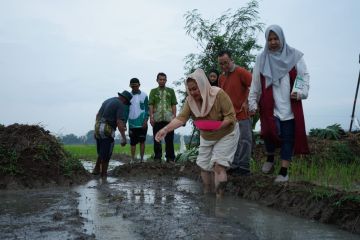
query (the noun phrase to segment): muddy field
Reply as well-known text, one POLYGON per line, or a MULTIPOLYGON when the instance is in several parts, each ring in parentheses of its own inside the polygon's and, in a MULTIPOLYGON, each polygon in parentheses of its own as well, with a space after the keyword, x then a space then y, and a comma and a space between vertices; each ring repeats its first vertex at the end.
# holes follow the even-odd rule
MULTIPOLYGON (((315 192, 326 192, 330 190, 305 182, 291 182, 284 184, 274 184, 274 177, 262 175, 254 175, 246 177, 230 177, 226 190, 227 194, 237 196, 248 200, 260 202, 260 203, 283 212, 324 223, 337 225, 341 228, 351 232, 360 234, 360 204, 355 196, 360 196, 358 192, 349 193, 340 191, 335 189, 331 189, 331 197, 321 196, 312 194, 315 192)), ((200 182, 200 172, 198 167, 191 163, 188 164, 181 166, 150 164, 124 165, 114 170, 114 175, 123 177, 134 176, 161 176, 169 174, 173 176, 185 176, 200 182)))
MULTIPOLYGON (((304 182, 292 182, 285 184, 273 184, 273 177, 258 174, 247 177, 230 177, 224 201, 233 203, 224 205, 216 200, 214 195, 202 195, 199 167, 189 162, 183 165, 175 164, 163 164, 148 162, 141 164, 125 164, 117 167, 111 171, 107 180, 93 178, 80 163, 73 164, 68 157, 57 140, 41 127, 18 125, 14 124, 8 127, 0 127, 0 188, 0 239, 118 239, 118 235, 125 239, 240 239, 280 239, 328 239, 319 237, 331 232, 331 239, 360 239, 360 211, 359 192, 351 193, 317 186, 304 182), (238 208, 239 202, 249 200, 244 205, 251 205, 250 209, 259 209, 265 207, 261 215, 269 208, 315 222, 325 223, 347 231, 350 234, 333 232, 334 227, 324 230, 320 227, 312 227, 311 234, 306 236, 302 228, 307 225, 303 222, 291 228, 291 232, 275 227, 268 231, 272 216, 276 216, 278 212, 272 212, 269 216, 269 223, 265 223, 266 227, 258 227, 241 222, 243 217, 239 219, 232 216, 231 212, 238 208)), ((123 163, 128 163, 128 157, 120 156, 119 160, 123 163)), ((280 220, 280 224, 287 224, 288 220, 280 220)), ((285 215, 278 219, 288 219, 285 215)))

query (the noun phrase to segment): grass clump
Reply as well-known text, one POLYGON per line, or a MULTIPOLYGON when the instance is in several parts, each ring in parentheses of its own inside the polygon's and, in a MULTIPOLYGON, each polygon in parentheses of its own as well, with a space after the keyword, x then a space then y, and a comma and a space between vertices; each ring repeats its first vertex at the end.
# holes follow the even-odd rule
POLYGON ((341 128, 340 124, 335 124, 328 126, 324 129, 319 128, 311 129, 308 136, 315 137, 322 139, 336 140, 338 139, 345 133, 343 129, 341 128))
POLYGON ((15 150, 9 149, 2 145, 1 147, 0 145, 0 158, 1 160, 0 171, 2 175, 9 175, 13 176, 18 174, 22 174, 23 173, 23 169, 19 166, 18 162, 18 158, 17 154, 15 150))

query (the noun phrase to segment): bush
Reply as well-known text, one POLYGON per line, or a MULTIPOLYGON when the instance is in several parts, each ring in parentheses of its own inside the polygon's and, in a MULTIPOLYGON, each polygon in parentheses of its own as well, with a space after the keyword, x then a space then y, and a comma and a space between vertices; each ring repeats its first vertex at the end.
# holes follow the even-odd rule
POLYGON ((341 128, 340 124, 334 124, 329 126, 328 126, 324 129, 317 128, 313 129, 310 129, 309 135, 312 137, 316 137, 322 139, 336 140, 340 138, 340 136, 345 134, 345 131, 341 128))

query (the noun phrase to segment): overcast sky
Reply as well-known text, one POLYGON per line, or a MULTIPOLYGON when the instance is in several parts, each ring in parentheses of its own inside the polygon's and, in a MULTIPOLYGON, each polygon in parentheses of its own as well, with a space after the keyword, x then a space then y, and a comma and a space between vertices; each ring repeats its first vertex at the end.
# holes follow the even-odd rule
MULTIPOLYGON (((49 1, 43 0, 0 0, 0 124, 8 125, 13 123, 38 124, 55 134, 62 135, 73 133, 79 136, 84 135, 93 128, 96 113, 104 100, 117 95, 117 92, 128 88, 130 78, 137 77, 141 82, 141 89, 148 93, 156 86, 156 74, 161 71, 168 74, 168 87, 184 76, 184 57, 190 53, 198 52, 196 42, 184 33, 185 21, 183 15, 189 10, 197 8, 204 18, 215 19, 229 8, 236 9, 246 5, 247 1, 237 0, 223 0, 219 1, 205 0, 152 1, 140 0, 125 1, 75 0, 49 1)), ((260 2, 260 21, 266 25, 277 24, 283 27, 288 44, 302 51, 311 76, 309 97, 304 103, 304 107, 307 129, 322 128, 338 122, 348 131, 360 67, 359 63, 360 43, 360 0, 292 0, 273 0, 260 2)), ((264 34, 260 33, 258 39, 260 44, 264 45, 264 34)), ((355 115, 360 118, 360 101, 355 115)), ((176 132, 189 133, 189 127, 176 132)))

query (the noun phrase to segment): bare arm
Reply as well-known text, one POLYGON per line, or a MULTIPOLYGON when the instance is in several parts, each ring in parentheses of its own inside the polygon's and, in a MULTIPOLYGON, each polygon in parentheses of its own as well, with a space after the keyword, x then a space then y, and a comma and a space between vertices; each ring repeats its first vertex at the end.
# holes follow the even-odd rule
POLYGON ((153 105, 149 105, 149 112, 150 122, 151 126, 154 126, 154 109, 153 105))
POLYGON ((122 138, 121 145, 121 146, 125 146, 127 142, 125 133, 126 129, 126 127, 123 121, 121 120, 117 120, 117 126, 122 138))
POLYGON ((177 111, 176 105, 172 105, 172 110, 173 118, 176 118, 176 109, 177 111))

